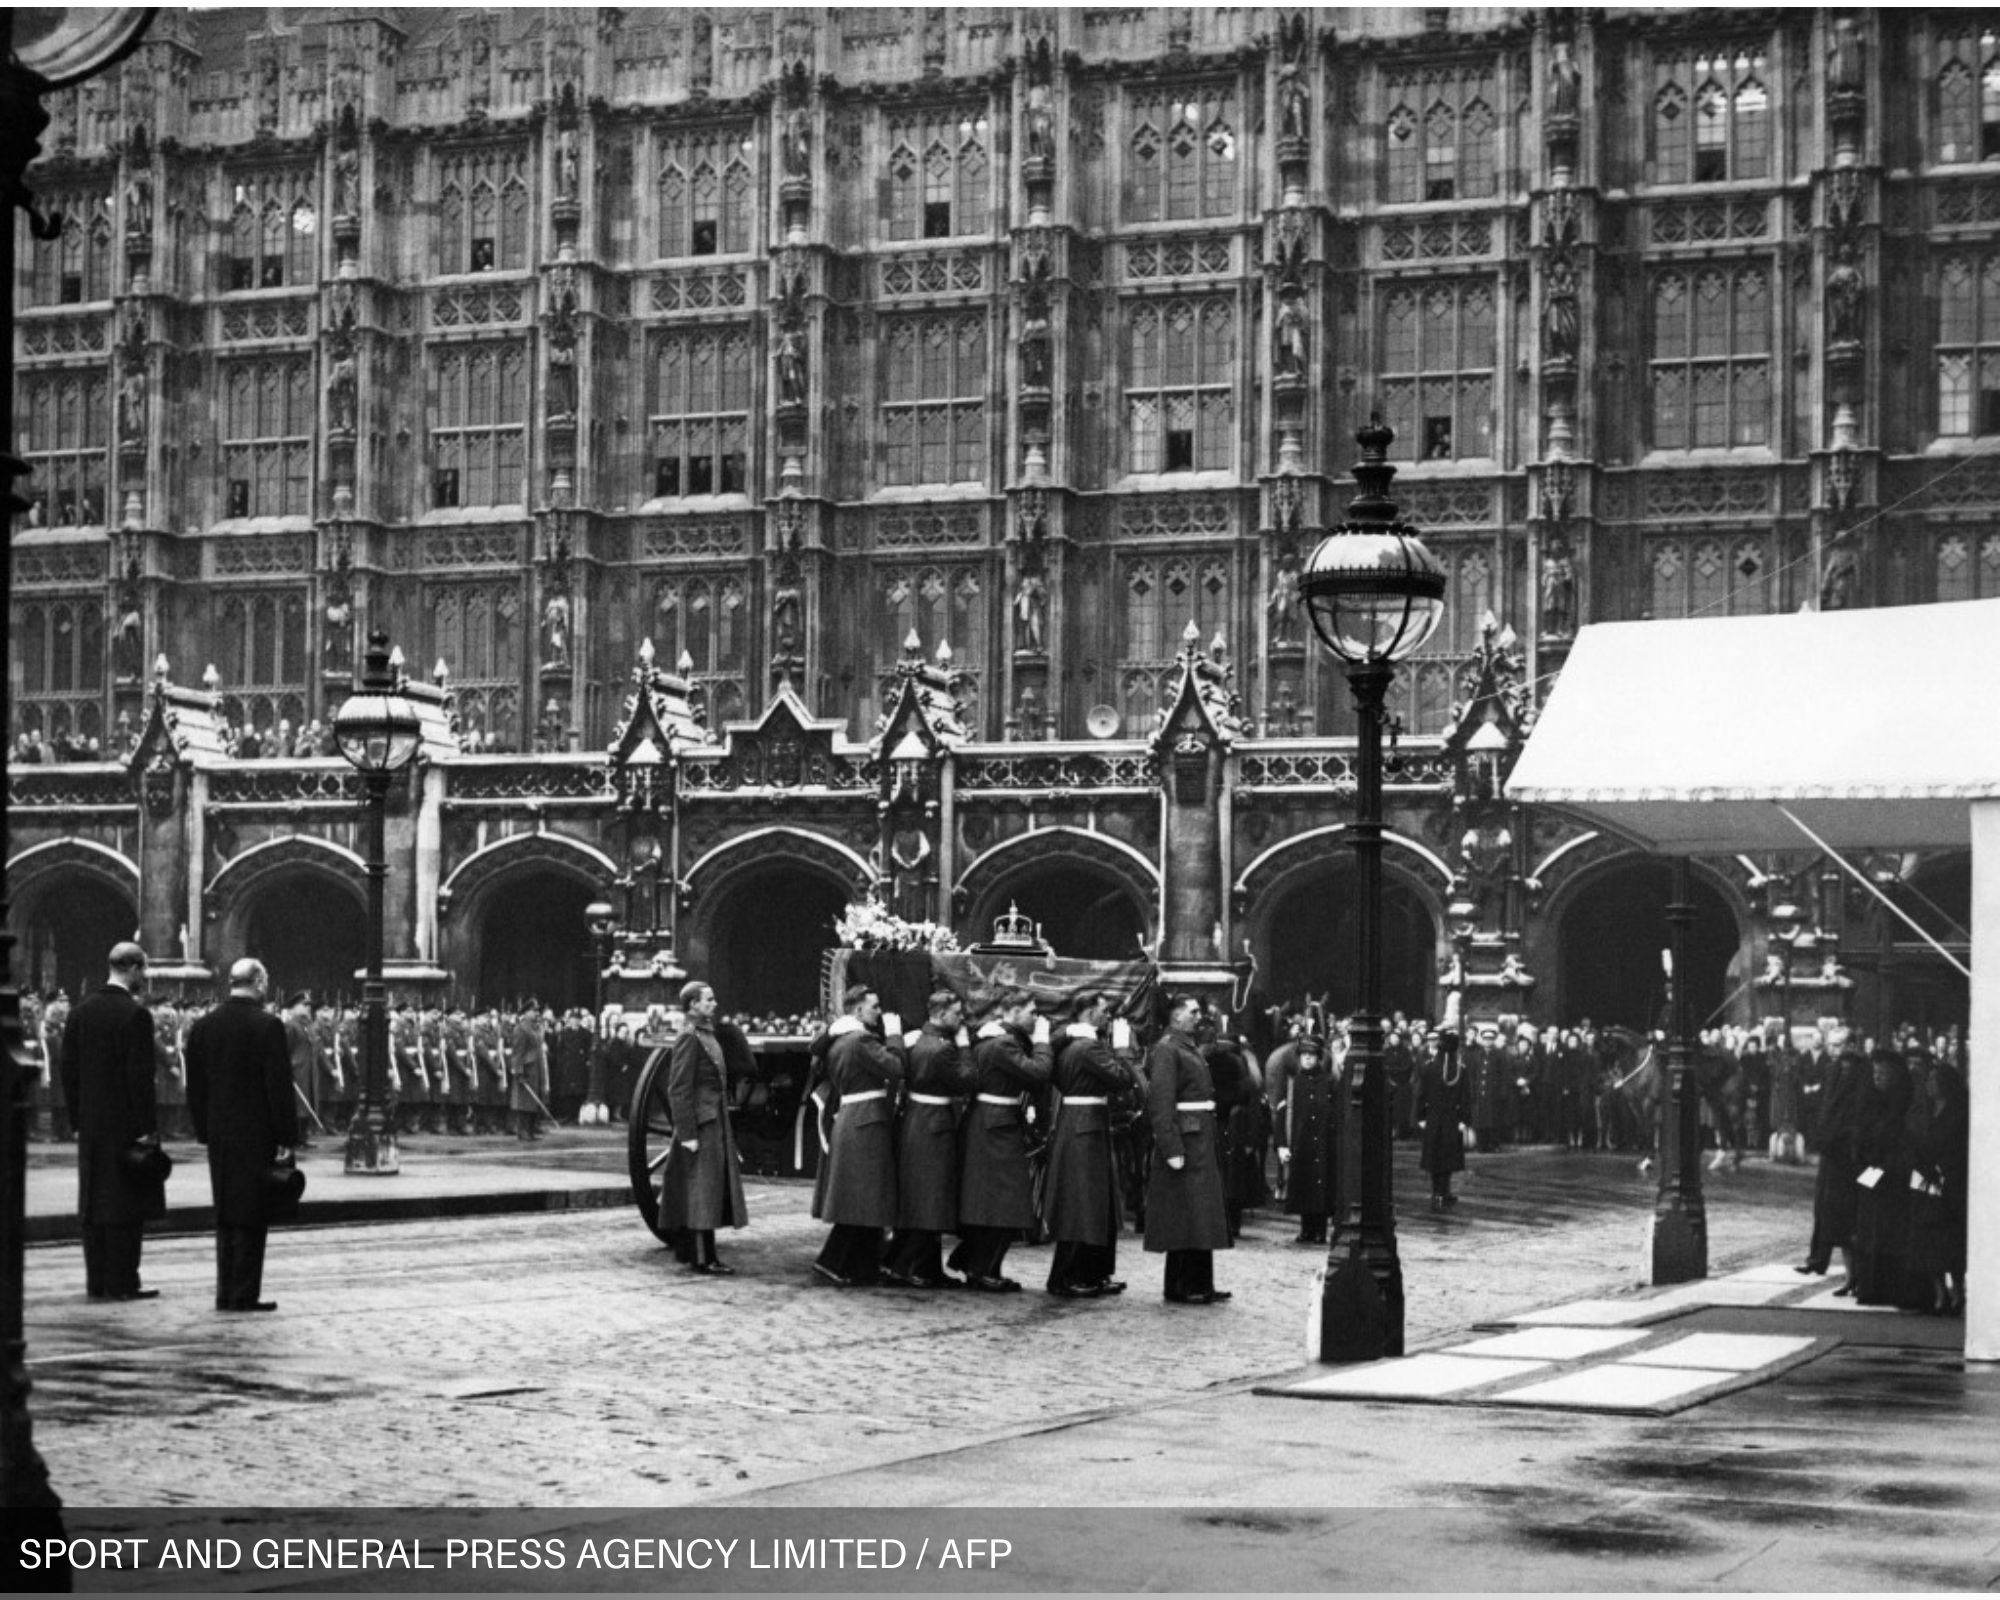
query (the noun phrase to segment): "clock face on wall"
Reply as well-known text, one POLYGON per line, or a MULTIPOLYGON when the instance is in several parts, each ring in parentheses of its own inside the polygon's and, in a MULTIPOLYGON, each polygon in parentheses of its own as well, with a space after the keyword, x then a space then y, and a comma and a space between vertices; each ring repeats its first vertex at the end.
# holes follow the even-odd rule
POLYGON ((69 86, 111 66, 137 45, 158 8, 147 7, 87 8, 25 6, 12 8, 12 48, 22 65, 44 78, 52 89, 69 86))

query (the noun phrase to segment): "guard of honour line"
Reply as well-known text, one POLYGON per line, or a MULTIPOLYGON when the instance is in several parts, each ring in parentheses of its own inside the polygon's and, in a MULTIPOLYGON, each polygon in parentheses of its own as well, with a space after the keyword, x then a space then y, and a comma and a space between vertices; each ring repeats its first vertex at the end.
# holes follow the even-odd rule
MULTIPOLYGON (((1341 1201, 1341 1154, 1353 1095, 1340 1024, 1318 1016, 1277 1017, 1288 1038, 1263 1062, 1195 996, 1150 997, 1138 1007, 1158 1034, 1146 1048, 1109 991, 1086 989, 1063 1002, 1068 1021, 1051 1025, 1024 989, 1001 989, 974 1030, 958 993, 938 987, 912 1029, 859 982, 845 991, 843 1011, 812 1040, 805 1108, 821 1144, 811 1213, 830 1228, 811 1271, 832 1286, 1017 1293, 1006 1256, 1021 1238, 1053 1243, 1046 1292, 1068 1300, 1121 1294, 1115 1250, 1129 1214, 1147 1252, 1164 1254, 1163 1298, 1172 1305, 1220 1305, 1212 1252, 1232 1246, 1246 1208, 1266 1202, 1267 1155, 1275 1152, 1285 1211, 1299 1218, 1298 1243, 1323 1243, 1341 1201)), ((298 996, 282 1021, 267 1008, 269 974, 254 957, 233 963, 226 1003, 185 1009, 168 1033, 145 1003, 149 962, 138 944, 112 948, 104 987, 37 1028, 56 1062, 62 1109, 76 1130, 86 1290, 94 1300, 148 1300, 138 1274, 143 1224, 166 1210, 158 1078, 168 1039, 193 1135, 206 1146, 217 1228, 217 1311, 269 1312, 260 1285, 266 1237, 304 1187, 293 1158, 319 1116, 298 1075, 315 1057, 313 1009, 298 996)), ((1831 1029, 1807 1048, 1705 1035, 1697 1062, 1721 1163, 1740 1160, 1746 1133, 1768 1140, 1774 1159, 1819 1158, 1813 1234, 1801 1272, 1825 1272, 1838 1251, 1849 1291, 1865 1301, 1959 1315, 1964 1305, 1967 1122, 1955 1037, 1877 1044, 1831 1029)), ((1398 1020, 1385 1061, 1397 1131, 1418 1140, 1433 1211, 1449 1210, 1468 1147, 1553 1138, 1563 1149, 1604 1148, 1627 1123, 1641 1128, 1654 1043, 1624 1030, 1476 1031, 1463 1052, 1451 1017, 1436 1030, 1398 1020)), ((721 1017, 714 988, 694 980, 651 1026, 665 1059, 666 1156, 656 1166, 657 1229, 693 1274, 732 1277, 715 1238, 749 1223, 731 1111, 758 1065, 745 1031, 721 1017)), ((535 1137, 549 1101, 547 1025, 532 1003, 504 1027, 492 1015, 450 1027, 472 1084, 487 1053, 515 1069, 504 1096, 520 1138, 535 1137)), ((478 1125, 479 1101, 446 1091, 432 1109, 463 1111, 452 1131, 478 1125)), ((588 1093, 604 1095, 612 1041, 600 1034, 588 1093)), ((424 1054, 413 1018, 394 1054, 424 1054)))

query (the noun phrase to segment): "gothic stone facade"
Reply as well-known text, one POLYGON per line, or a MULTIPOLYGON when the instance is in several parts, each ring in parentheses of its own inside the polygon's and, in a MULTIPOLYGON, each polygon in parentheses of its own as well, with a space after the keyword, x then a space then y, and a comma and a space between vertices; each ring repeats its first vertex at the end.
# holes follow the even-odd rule
MULTIPOLYGON (((2000 590, 2000 462, 2000 44, 1977 12, 1025 9, 168 12, 120 72, 61 97, 32 180, 60 235, 20 242, 19 405, 36 506, 15 538, 15 727, 117 740, 143 720, 155 660, 186 682, 212 664, 222 718, 259 729, 328 717, 351 683, 364 622, 446 673, 474 759, 438 764, 429 844, 410 843, 411 960, 447 958, 453 876, 527 833, 598 876, 615 875, 616 844, 589 810, 594 768, 563 753, 603 747, 642 639, 684 673, 712 728, 797 713, 869 739, 912 635, 926 661, 947 646, 968 742, 949 758, 1004 800, 929 820, 940 913, 983 911, 981 865, 1018 833, 1113 852, 1154 929, 1189 960, 1238 952, 1295 839, 1300 863, 1338 830, 1351 710, 1294 605, 1297 558, 1341 513, 1352 432, 1374 411, 1396 428, 1400 500, 1451 574, 1447 622, 1395 691, 1415 781, 1399 799, 1406 874, 1447 970, 1467 924, 1546 974, 1566 880, 1616 852, 1544 818, 1475 818, 1442 739, 1479 677, 1489 614, 1516 639, 1527 706, 1589 620, 1957 599, 2000 590), (1224 649, 1241 712, 1209 814, 1211 894, 1184 904, 1160 890, 1163 781, 1136 768, 1180 684, 1188 625, 1224 649)), ((199 950, 236 856, 281 846, 315 869, 350 874, 343 779, 312 767, 208 773, 180 903, 199 950)), ((81 825, 112 878, 138 872, 133 823, 66 808, 94 778, 19 770, 27 853, 81 825)), ((783 827, 883 874, 869 778, 854 768, 852 806, 824 783, 789 787, 783 827)), ((716 849, 768 822, 769 784, 691 796, 716 849)), ((1753 966, 1771 865, 1713 873, 1753 966)))

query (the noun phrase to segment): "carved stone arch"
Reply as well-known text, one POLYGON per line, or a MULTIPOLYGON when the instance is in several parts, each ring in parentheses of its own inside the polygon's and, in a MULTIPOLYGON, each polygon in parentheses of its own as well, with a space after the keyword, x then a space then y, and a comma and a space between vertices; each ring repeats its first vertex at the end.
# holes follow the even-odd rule
POLYGON ((276 878, 303 871, 334 880, 351 892, 358 902, 366 905, 365 864, 357 853, 333 842, 310 835, 292 834, 252 846, 225 862, 208 881, 203 892, 204 917, 211 923, 228 920, 276 878))
POLYGON ((608 895, 619 870, 615 862, 594 845, 566 834, 541 830, 499 836, 458 863, 438 888, 438 963, 453 975, 455 994, 488 1005, 532 997, 557 1006, 594 1001, 587 976, 589 941, 584 909, 590 900, 608 895), (523 905, 535 908, 532 936, 523 928, 523 905))
MULTIPOLYGON (((1561 852, 1547 861, 1556 881, 1548 885, 1538 914, 1529 921, 1524 951, 1526 964, 1544 983, 1536 999, 1547 1008, 1543 1020, 1566 1023, 1575 1020, 1581 1009, 1578 997, 1571 992, 1563 956, 1573 939, 1564 930, 1580 900, 1611 875, 1651 863, 1664 872, 1672 869, 1670 859, 1633 847, 1612 836, 1600 834, 1561 852)), ((1727 969, 1747 976, 1754 953, 1756 921, 1742 883, 1719 863, 1695 857, 1690 863, 1692 877, 1699 887, 1715 895, 1734 927, 1735 945, 1727 969)), ((1755 991, 1740 987, 1740 978, 1725 976, 1722 995, 1726 1009, 1718 1022, 1748 1021, 1756 1003, 1755 991)), ((1656 948, 1665 949, 1670 935, 1663 917, 1654 931, 1656 948)), ((1650 1025, 1650 1019, 1625 1018, 1628 1026, 1650 1025)), ((1702 922, 1698 913, 1695 936, 1700 947, 1702 922)), ((1698 1004, 1695 1026, 1706 1023, 1698 1004)), ((1697 973, 1701 968, 1699 947, 1694 958, 1697 973)))
POLYGON ((685 878, 688 905, 698 909, 732 879, 747 870, 780 863, 813 869, 844 885, 856 896, 873 886, 877 876, 866 859, 832 837, 800 828, 773 825, 728 839, 705 854, 689 868, 685 878))
POLYGON ((454 868, 437 891, 440 910, 450 922, 459 923, 476 912, 482 899, 496 884, 533 868, 545 868, 590 886, 595 893, 606 893, 620 871, 613 859, 594 846, 564 834, 541 831, 503 836, 472 853, 454 868))
POLYGON ((16 910, 33 903, 40 896, 79 876, 95 880, 131 899, 136 909, 140 885, 138 864, 114 848, 83 838, 64 838, 33 846, 16 854, 7 862, 6 873, 10 900, 16 910))
MULTIPOLYGON (((1346 838, 1349 825, 1342 823, 1313 828, 1272 845, 1251 861, 1232 887, 1233 904, 1241 916, 1281 893, 1297 878, 1324 868, 1330 861, 1351 857, 1346 838)), ((1454 874, 1448 862, 1425 844, 1393 830, 1384 829, 1383 870, 1407 881, 1434 912, 1440 913, 1454 874)))
POLYGON ((325 839, 305 834, 291 834, 252 846, 225 862, 208 881, 202 895, 203 918, 208 928, 202 939, 203 952, 242 952, 247 946, 253 908, 264 893, 283 879, 304 875, 336 886, 365 911, 366 897, 365 864, 355 852, 325 839))
POLYGON ((961 932, 976 941, 989 937, 993 919, 1006 911, 1005 892, 1008 881, 1034 869, 1052 864, 1081 863, 1101 870, 1135 898, 1148 930, 1157 934, 1161 885, 1157 868, 1140 851, 1106 834, 1065 825, 1034 829, 997 843, 972 861, 959 878, 953 894, 954 908, 963 907, 958 919, 961 932))
MULTIPOLYGON (((7 926, 18 942, 15 972, 26 989, 61 989, 76 997, 104 979, 103 961, 112 943, 138 935, 142 919, 137 866, 116 850, 90 839, 59 839, 21 851, 6 865, 11 894, 7 926)), ((156 958, 169 954, 169 946, 152 945, 156 958)))
POLYGON ((874 886, 876 877, 865 857, 832 837, 794 826, 765 826, 723 841, 694 862, 686 873, 686 910, 677 927, 677 953, 688 972, 716 985, 725 1007, 749 1015, 799 1015, 816 1008, 821 957, 835 942, 834 924, 843 909, 874 886))

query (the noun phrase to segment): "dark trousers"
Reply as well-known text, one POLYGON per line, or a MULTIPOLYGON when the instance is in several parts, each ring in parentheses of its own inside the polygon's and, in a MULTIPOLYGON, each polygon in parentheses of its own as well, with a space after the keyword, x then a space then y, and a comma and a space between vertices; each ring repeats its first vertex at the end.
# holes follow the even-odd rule
POLYGON ((1305 1213, 1300 1216, 1300 1231, 1297 1237, 1301 1242, 1323 1243, 1327 1242, 1328 1213, 1305 1213))
POLYGON ((944 1276, 942 1236, 938 1231, 912 1228, 898 1228, 889 1248, 888 1269, 899 1274, 933 1282, 944 1276))
POLYGON ((88 1294, 99 1297, 135 1293, 140 1289, 139 1266, 143 1231, 139 1225, 85 1225, 82 1230, 88 1294))
POLYGON ((217 1306, 221 1309, 251 1306, 259 1301, 267 1238, 266 1227, 217 1227, 217 1306))
POLYGON ((834 1224, 816 1263, 838 1276, 856 1283, 873 1283, 879 1276, 883 1249, 884 1229, 850 1224, 834 1224))
POLYGON ((1186 1249, 1165 1251, 1164 1292, 1168 1298, 1209 1294, 1213 1291, 1213 1251, 1205 1249, 1186 1249))
POLYGON ((690 1255, 685 1258, 692 1264, 712 1263, 718 1259, 715 1240, 715 1229, 687 1230, 691 1241, 690 1255))
POLYGON ((1048 1280, 1049 1289, 1090 1287, 1112 1278, 1115 1271, 1116 1245, 1103 1246, 1065 1240, 1056 1242, 1048 1280))
POLYGON ((1004 1259, 1015 1235, 1015 1229, 987 1226, 969 1226, 961 1229, 959 1244, 954 1250, 946 1265, 961 1272, 969 1279, 1001 1277, 1004 1259))

